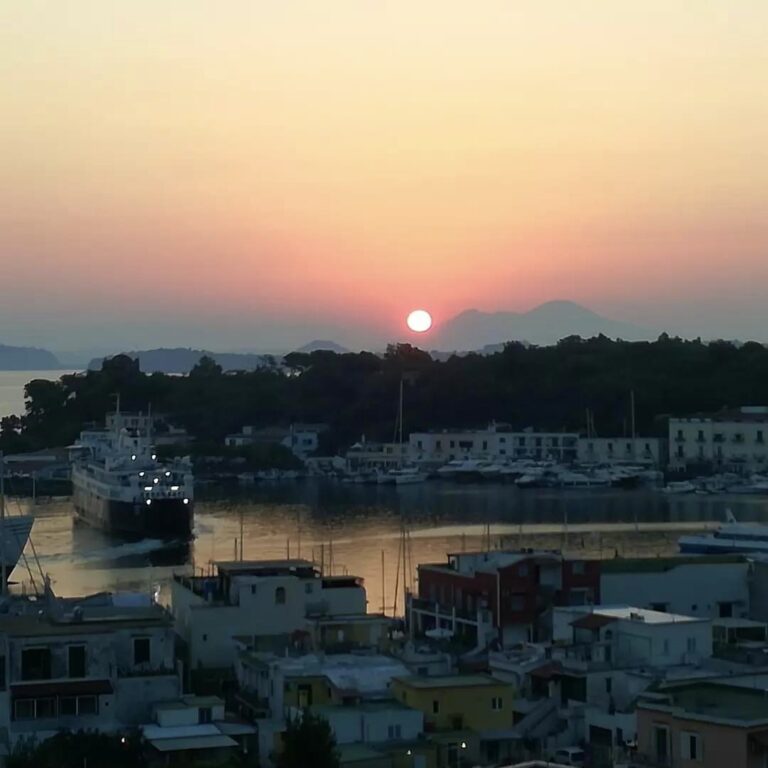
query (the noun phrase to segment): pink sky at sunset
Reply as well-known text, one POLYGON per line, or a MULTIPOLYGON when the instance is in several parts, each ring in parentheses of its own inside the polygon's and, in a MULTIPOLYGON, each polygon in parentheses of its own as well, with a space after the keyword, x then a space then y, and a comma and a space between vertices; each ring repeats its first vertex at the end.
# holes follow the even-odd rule
POLYGON ((716 334, 758 333, 766 323, 768 152, 768 4, 761 0, 724 3, 717 0, 517 0, 386 2, 355 0, 212 3, 189 0, 53 3, 29 0, 5 3, 0 11, 0 342, 56 346, 189 344, 270 348, 332 333, 343 343, 396 336, 409 309, 424 305, 439 322, 467 308, 524 310, 552 298, 572 299, 611 316, 660 328, 716 334))

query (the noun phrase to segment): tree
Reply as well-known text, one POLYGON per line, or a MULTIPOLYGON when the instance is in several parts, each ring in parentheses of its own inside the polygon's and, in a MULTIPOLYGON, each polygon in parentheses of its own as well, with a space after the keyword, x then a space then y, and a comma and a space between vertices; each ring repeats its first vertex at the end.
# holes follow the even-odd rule
POLYGON ((196 365, 192 368, 189 374, 190 378, 209 378, 221 376, 223 369, 213 358, 207 355, 203 355, 196 365))
POLYGON ((140 734, 136 732, 125 734, 107 734, 94 731, 81 731, 76 732, 62 731, 54 736, 39 743, 32 739, 18 741, 5 763, 7 768, 81 768, 86 765, 90 768, 142 768, 147 765, 143 752, 140 734))
POLYGON ((336 745, 336 741, 330 726, 323 718, 312 715, 309 711, 305 710, 302 715, 288 721, 288 726, 283 738, 283 750, 278 757, 276 762, 277 768, 339 768, 340 760, 336 745))

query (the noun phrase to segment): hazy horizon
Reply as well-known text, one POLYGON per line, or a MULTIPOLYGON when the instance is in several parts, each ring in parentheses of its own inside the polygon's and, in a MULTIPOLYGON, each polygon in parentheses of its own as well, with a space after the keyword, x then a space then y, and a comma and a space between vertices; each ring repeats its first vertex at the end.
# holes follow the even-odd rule
POLYGON ((416 306, 432 311, 437 326, 465 309, 525 311, 552 299, 570 299, 612 319, 682 335, 765 340, 768 222, 764 214, 768 186, 767 3, 750 0, 737 4, 675 0, 583 0, 467 3, 463 0, 379 3, 341 0, 333 4, 184 0, 59 4, 30 0, 0 10, 1 113, 0 126, 0 343, 68 350, 193 346, 219 350, 293 348, 319 337, 352 347, 373 347, 400 338, 430 348, 430 337, 408 334, 403 319, 416 306))

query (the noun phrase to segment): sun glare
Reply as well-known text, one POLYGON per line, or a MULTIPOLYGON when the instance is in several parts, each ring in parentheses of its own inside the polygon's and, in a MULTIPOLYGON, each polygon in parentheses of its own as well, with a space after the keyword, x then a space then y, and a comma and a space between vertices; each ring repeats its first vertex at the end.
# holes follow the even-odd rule
POLYGON ((417 333, 423 333, 429 330, 432 325, 432 317, 426 310, 417 309, 410 313, 407 318, 407 325, 410 330, 417 333))

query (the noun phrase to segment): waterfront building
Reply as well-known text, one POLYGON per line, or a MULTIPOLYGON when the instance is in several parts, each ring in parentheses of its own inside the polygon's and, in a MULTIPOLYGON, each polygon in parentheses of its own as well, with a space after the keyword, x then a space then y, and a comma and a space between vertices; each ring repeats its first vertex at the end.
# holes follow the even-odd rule
POLYGON ((670 469, 679 471, 694 468, 702 470, 730 471, 742 473, 768 471, 768 406, 747 406, 736 409, 726 410, 715 413, 669 418, 670 469))
POLYGON ((411 433, 408 444, 409 456, 412 461, 422 464, 438 466, 455 460, 480 460, 496 462, 512 461, 518 459, 552 460, 564 463, 575 461, 577 457, 578 432, 536 432, 532 430, 516 431, 502 425, 492 424, 481 430, 441 430, 411 433))
MULTIPOLYGON (((659 557, 655 558, 618 558, 600 561, 600 600, 605 604, 631 604, 647 609, 704 618, 746 617, 750 615, 751 592, 758 591, 753 589, 755 567, 746 555, 732 555, 659 557)), ((768 589, 768 567, 765 571, 765 585, 768 589)), ((768 621, 768 608, 764 615, 768 621)))
POLYGON ((363 438, 349 448, 346 454, 347 469, 351 472, 370 471, 385 471, 399 467, 408 462, 409 458, 408 446, 400 443, 383 443, 367 441, 363 438))
POLYGON ((641 698, 637 706, 638 747, 636 756, 628 764, 663 766, 670 768, 722 768, 727 765, 742 768, 763 768, 768 762, 768 708, 765 703, 768 692, 768 681, 756 681, 750 678, 742 682, 736 679, 716 681, 698 682, 666 687, 652 694, 648 693, 641 698))
POLYGON ((259 445, 280 445, 290 450, 298 458, 302 460, 317 452, 319 447, 320 435, 328 429, 327 424, 302 424, 296 423, 286 428, 277 426, 259 428, 252 426, 243 426, 241 432, 227 435, 225 439, 225 445, 229 447, 245 447, 259 445))
POLYGON ((327 646, 376 647, 383 642, 388 622, 383 616, 367 613, 367 599, 362 579, 354 576, 328 576, 306 559, 291 560, 218 562, 210 576, 174 575, 171 585, 171 607, 177 631, 184 643, 185 657, 190 669, 229 670, 234 663, 237 637, 257 646, 284 648, 299 643, 309 643, 318 648, 327 646))
POLYGON ((128 429, 136 433, 152 436, 152 441, 155 446, 174 445, 186 445, 192 440, 186 429, 173 424, 168 415, 160 413, 156 414, 147 414, 139 412, 121 412, 106 414, 106 430, 110 432, 124 428, 128 429))
POLYGON ((576 459, 581 463, 612 464, 640 465, 651 468, 665 468, 668 461, 667 439, 648 437, 579 437, 577 441, 576 459))
POLYGON ((484 552, 449 553, 446 564, 419 564, 418 569, 418 593, 408 597, 407 620, 412 633, 418 636, 434 630, 445 632, 468 644, 483 648, 495 640, 506 646, 519 643, 546 639, 549 635, 547 611, 556 605, 588 604, 599 602, 600 564, 596 561, 572 560, 555 551, 515 550, 493 550, 484 552))
POLYGON ((175 666, 173 624, 164 609, 142 596, 98 595, 87 598, 59 599, 49 595, 40 601, 10 600, 0 618, 0 668, 3 682, 0 692, 0 725, 11 746, 22 738, 44 739, 65 728, 71 730, 92 729, 114 733, 147 722, 156 703, 176 699, 181 695, 181 678, 175 666))

